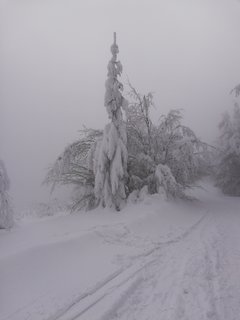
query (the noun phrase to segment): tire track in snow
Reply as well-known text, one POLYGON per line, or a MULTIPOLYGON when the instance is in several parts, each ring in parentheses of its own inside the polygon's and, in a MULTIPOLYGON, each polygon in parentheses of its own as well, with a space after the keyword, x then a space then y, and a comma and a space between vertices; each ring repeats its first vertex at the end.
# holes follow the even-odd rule
POLYGON ((128 297, 123 305, 117 310, 112 310, 111 316, 101 318, 101 320, 126 319, 131 319, 144 320, 148 319, 155 320, 161 319, 168 320, 190 320, 194 319, 202 320, 206 320, 210 319, 215 320, 225 319, 221 317, 219 280, 217 276, 220 267, 218 249, 220 248, 218 241, 219 233, 212 229, 211 219, 208 219, 199 231, 182 244, 180 242, 181 247, 171 247, 170 251, 167 249, 164 256, 164 261, 159 260, 147 271, 147 281, 140 286, 132 296, 128 297), (210 231, 214 231, 213 234, 209 231, 208 224, 211 228, 210 231), (181 262, 182 256, 184 258, 181 262))
POLYGON ((139 284, 139 280, 135 279, 142 271, 155 262, 160 258, 161 254, 161 249, 168 246, 178 243, 183 240, 191 234, 203 222, 207 215, 205 214, 194 224, 183 233, 169 240, 157 243, 154 247, 147 251, 137 256, 137 261, 124 268, 121 268, 115 272, 92 288, 83 293, 76 298, 71 305, 61 310, 56 314, 47 320, 69 320, 80 319, 81 316, 87 313, 90 309, 94 308, 97 304, 105 298, 113 294, 117 290, 119 290, 122 286, 127 285, 129 281, 131 291, 132 285, 131 281, 133 281, 135 287, 137 287, 136 283, 139 284))
POLYGON ((211 231, 210 239, 206 234, 202 234, 202 240, 200 243, 196 243, 191 249, 187 258, 183 269, 182 280, 178 285, 178 293, 176 296, 176 309, 172 318, 175 319, 204 319, 221 320, 220 304, 219 306, 220 299, 219 294, 220 293, 219 284, 218 273, 220 265, 219 260, 219 248, 217 239, 219 235, 215 227, 211 231))

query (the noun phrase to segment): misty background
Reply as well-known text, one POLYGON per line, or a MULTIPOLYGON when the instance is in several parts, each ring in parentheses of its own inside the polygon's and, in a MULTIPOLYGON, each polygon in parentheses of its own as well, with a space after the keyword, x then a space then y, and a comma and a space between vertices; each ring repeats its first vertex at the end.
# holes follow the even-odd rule
POLYGON ((213 142, 217 134, 217 125, 223 112, 233 106, 233 98, 228 93, 240 80, 240 2, 236 0, 118 0, 89 0, 85 1, 73 0, 0 0, 0 157, 5 162, 11 182, 11 194, 16 208, 23 208, 34 202, 49 199, 49 189, 41 185, 48 167, 64 149, 66 145, 76 140, 82 127, 103 128, 108 120, 103 101, 107 68, 114 31, 117 31, 117 41, 120 49, 119 58, 123 65, 122 81, 127 92, 127 78, 141 93, 154 92, 155 108, 153 112, 155 120, 172 108, 184 108, 184 122, 196 132, 200 138, 208 142, 213 142))

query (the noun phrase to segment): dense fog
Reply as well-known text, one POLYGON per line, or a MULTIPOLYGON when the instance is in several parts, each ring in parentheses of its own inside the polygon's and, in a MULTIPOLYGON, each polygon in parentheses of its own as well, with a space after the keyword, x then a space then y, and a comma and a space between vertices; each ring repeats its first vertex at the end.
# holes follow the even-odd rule
POLYGON ((235 0, 163 0, 119 1, 105 0, 101 1, 53 0, 36 1, 28 0, 0 0, 0 154, 5 163, 11 182, 11 195, 16 208, 20 208, 49 197, 49 190, 41 186, 48 167, 56 158, 66 145, 78 138, 78 130, 84 126, 101 129, 108 122, 103 100, 107 68, 114 31, 116 31, 123 70, 122 80, 126 93, 128 79, 142 93, 153 92, 155 105, 152 116, 156 120, 173 108, 184 108, 184 122, 193 128, 199 137, 210 143, 217 137, 217 126, 224 111, 232 108, 234 100, 228 93, 240 80, 239 68, 240 46, 239 36, 240 24, 240 2, 235 0))

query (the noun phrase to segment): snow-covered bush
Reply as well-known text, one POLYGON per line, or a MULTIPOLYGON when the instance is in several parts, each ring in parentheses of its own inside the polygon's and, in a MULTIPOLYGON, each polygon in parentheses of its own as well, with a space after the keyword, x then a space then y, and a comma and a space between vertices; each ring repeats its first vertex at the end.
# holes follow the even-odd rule
POLYGON ((8 191, 10 187, 10 183, 5 166, 2 160, 0 160, 0 229, 3 229, 12 227, 13 223, 13 211, 10 202, 8 191))

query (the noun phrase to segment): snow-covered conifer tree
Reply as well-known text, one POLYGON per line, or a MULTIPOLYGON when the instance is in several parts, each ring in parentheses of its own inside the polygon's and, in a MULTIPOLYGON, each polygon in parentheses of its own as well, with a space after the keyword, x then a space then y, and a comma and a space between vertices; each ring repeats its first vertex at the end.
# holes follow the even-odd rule
POLYGON ((4 164, 2 160, 0 160, 0 229, 3 228, 3 229, 11 227, 13 223, 13 219, 12 210, 9 201, 8 192, 10 185, 9 179, 4 164))
POLYGON ((108 70, 107 79, 105 85, 106 89, 104 103, 108 113, 109 118, 111 122, 105 126, 103 137, 98 148, 95 156, 96 158, 94 171, 95 175, 95 195, 98 200, 103 206, 114 207, 118 210, 120 210, 122 204, 126 198, 125 185, 125 179, 127 175, 127 160, 128 156, 127 149, 127 142, 126 127, 123 120, 122 109, 126 108, 127 102, 122 94, 123 86, 118 79, 122 72, 122 65, 117 59, 117 55, 119 51, 116 41, 116 33, 114 33, 114 42, 111 47, 112 57, 108 64, 108 70))

